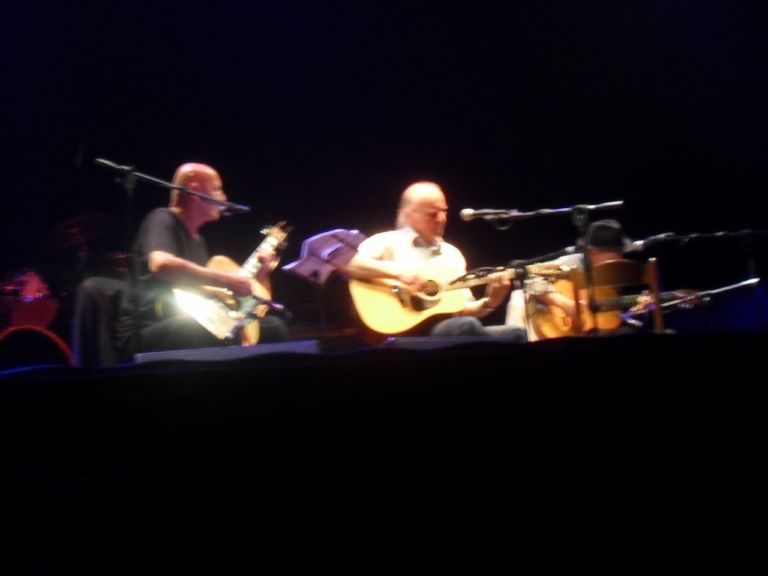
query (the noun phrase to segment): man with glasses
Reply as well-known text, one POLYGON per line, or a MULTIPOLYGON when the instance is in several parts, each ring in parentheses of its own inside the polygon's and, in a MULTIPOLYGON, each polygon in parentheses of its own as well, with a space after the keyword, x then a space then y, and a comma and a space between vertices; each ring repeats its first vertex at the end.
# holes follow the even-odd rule
MULTIPOLYGON (((393 293, 413 294, 423 292, 427 283, 433 281, 443 286, 466 273, 466 261, 460 250, 443 239, 448 209, 444 193, 440 186, 434 182, 422 181, 409 185, 402 194, 397 214, 396 229, 371 236, 360 244, 357 253, 346 267, 347 275, 353 279, 362 280, 383 279, 391 284, 393 293)), ((426 322, 407 334, 426 333, 437 336, 493 335, 513 335, 524 341, 524 331, 504 326, 484 327, 480 320, 503 304, 510 290, 510 281, 504 274, 496 273, 489 276, 484 297, 476 299, 469 288, 461 289, 462 298, 457 310, 452 311, 452 317, 440 319, 444 314, 436 314, 432 322, 426 322)), ((423 314, 429 318, 429 308, 423 314)))

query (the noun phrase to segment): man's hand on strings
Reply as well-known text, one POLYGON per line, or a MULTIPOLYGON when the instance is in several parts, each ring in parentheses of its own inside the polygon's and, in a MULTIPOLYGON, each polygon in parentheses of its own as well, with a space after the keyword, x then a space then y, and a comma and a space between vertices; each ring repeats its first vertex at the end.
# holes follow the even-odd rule
POLYGON ((230 274, 227 280, 226 287, 237 296, 243 297, 252 295, 252 286, 250 280, 246 277, 235 274, 230 274))
POLYGON ((511 288, 511 282, 507 274, 500 272, 495 272, 488 276, 489 282, 485 292, 485 296, 487 299, 487 306, 491 308, 497 308, 502 305, 509 293, 511 288))
POLYGON ((415 293, 421 291, 421 290, 426 282, 427 281, 419 276, 419 275, 411 273, 402 273, 397 276, 398 283, 400 283, 400 287, 410 293, 415 293))

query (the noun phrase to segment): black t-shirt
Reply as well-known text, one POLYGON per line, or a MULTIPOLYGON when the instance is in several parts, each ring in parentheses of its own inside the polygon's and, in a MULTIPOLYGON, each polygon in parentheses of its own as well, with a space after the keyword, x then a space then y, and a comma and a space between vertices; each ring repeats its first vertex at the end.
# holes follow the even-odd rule
POLYGON ((177 313, 173 305, 172 286, 169 282, 150 272, 148 268, 148 256, 152 251, 161 250, 203 266, 208 262, 208 250, 204 238, 200 235, 196 238, 192 237, 177 216, 169 208, 157 208, 150 212, 141 223, 133 247, 135 266, 137 294, 136 301, 139 321, 143 325, 155 322, 177 313), (163 302, 162 313, 158 315, 157 304, 163 302))

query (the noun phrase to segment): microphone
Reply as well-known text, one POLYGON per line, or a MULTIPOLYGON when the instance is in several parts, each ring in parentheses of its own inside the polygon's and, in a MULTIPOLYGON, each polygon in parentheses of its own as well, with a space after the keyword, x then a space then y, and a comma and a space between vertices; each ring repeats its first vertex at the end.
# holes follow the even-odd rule
POLYGON ((471 208, 464 208, 459 213, 460 218, 465 221, 469 221, 480 218, 483 219, 494 219, 511 216, 520 213, 516 210, 490 209, 480 209, 476 210, 471 208))
POLYGON ((249 206, 236 204, 232 203, 225 203, 220 212, 221 216, 231 216, 231 215, 247 213, 251 211, 251 209, 249 206))
POLYGON ((237 204, 220 200, 200 194, 191 192, 191 191, 185 189, 181 190, 188 193, 192 193, 198 196, 203 202, 214 205, 220 208, 220 215, 227 216, 238 214, 247 213, 251 211, 251 207, 246 205, 237 204))
POLYGON ((648 237, 647 239, 633 241, 631 247, 625 252, 640 252, 656 244, 666 241, 675 236, 675 232, 667 232, 648 237))

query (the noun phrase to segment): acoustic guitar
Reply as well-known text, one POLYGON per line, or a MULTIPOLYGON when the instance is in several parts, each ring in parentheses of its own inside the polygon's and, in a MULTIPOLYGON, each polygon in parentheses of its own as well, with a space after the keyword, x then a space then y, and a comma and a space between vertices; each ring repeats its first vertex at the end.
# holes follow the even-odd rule
MULTIPOLYGON (((550 277, 560 277, 569 274, 569 268, 551 263, 529 265, 523 268, 487 268, 477 269, 448 282, 441 282, 428 278, 419 292, 412 292, 402 287, 398 281, 389 279, 350 279, 349 289, 354 307, 364 326, 376 335, 383 336, 403 334, 416 328, 428 321, 455 314, 463 310, 467 301, 464 289, 489 283, 491 273, 501 272, 510 279, 532 274, 550 277)), ((430 277, 443 277, 437 269, 421 271, 434 274, 430 277)), ((426 273, 421 276, 430 278, 426 273)))
MULTIPOLYGON (((608 331, 617 329, 622 323, 621 311, 617 309, 622 301, 614 287, 599 286, 594 288, 594 297, 598 312, 593 313, 589 310, 588 299, 588 291, 584 289, 579 289, 581 330, 577 330, 574 319, 558 306, 537 301, 535 296, 528 297, 528 315, 532 323, 534 331, 540 339, 546 339, 570 336, 576 336, 594 329, 608 331)), ((570 300, 574 300, 574 290, 572 281, 559 279, 552 284, 553 292, 557 293, 570 300)), ((625 308, 631 308, 637 301, 638 295, 626 297, 625 308)))
MULTIPOLYGON (((647 312, 654 305, 648 293, 620 295, 614 287, 598 286, 594 288, 595 314, 589 310, 587 289, 579 289, 580 306, 581 332, 577 331, 573 318, 558 306, 539 302, 533 296, 528 298, 528 314, 535 332, 540 339, 576 336, 593 330, 610 331, 618 329, 627 319, 647 312)), ((752 279, 713 290, 697 291, 686 289, 659 293, 660 308, 669 308, 674 306, 688 308, 703 301, 710 296, 737 288, 754 284, 760 279, 752 279)), ((552 283, 554 291, 572 300, 574 296, 573 284, 570 280, 560 279, 552 283)))
POLYGON ((176 304, 181 310, 192 317, 219 339, 226 340, 234 338, 241 332, 241 343, 246 346, 257 344, 259 337, 259 326, 257 318, 262 317, 268 312, 271 299, 271 287, 264 285, 255 278, 262 266, 257 257, 261 250, 268 246, 276 252, 285 246, 287 236, 291 228, 285 226, 286 222, 282 221, 261 231, 265 238, 241 266, 228 257, 219 255, 212 257, 206 265, 207 268, 229 273, 235 273, 250 279, 253 296, 241 297, 235 296, 230 290, 211 286, 203 286, 192 289, 188 288, 174 288, 173 292, 176 304))

